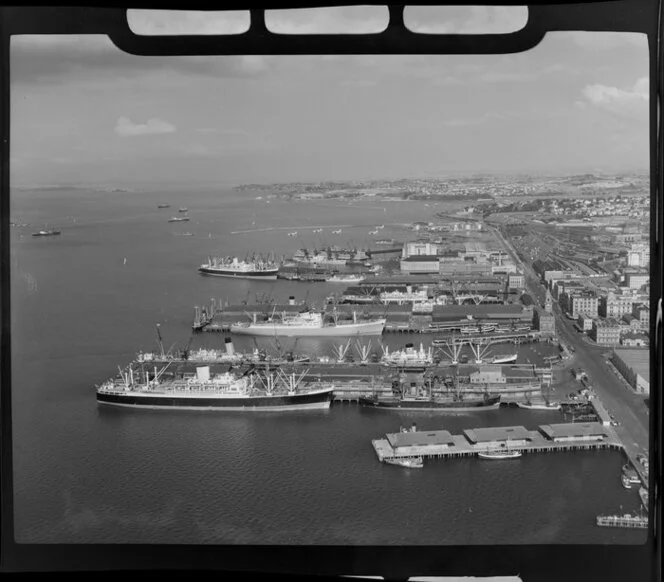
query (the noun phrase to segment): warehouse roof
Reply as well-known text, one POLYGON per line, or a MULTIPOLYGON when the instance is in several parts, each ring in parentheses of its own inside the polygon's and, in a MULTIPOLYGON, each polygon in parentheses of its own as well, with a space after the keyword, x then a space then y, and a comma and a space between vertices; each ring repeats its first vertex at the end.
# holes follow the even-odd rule
POLYGON ((529 438, 530 434, 523 426, 516 426, 512 427, 497 427, 485 428, 467 429, 463 431, 467 439, 472 443, 482 443, 494 441, 521 440, 525 440, 529 438))
POLYGON ((437 431, 426 431, 404 432, 389 434, 386 435, 388 441, 393 448, 412 446, 425 446, 447 444, 454 444, 453 438, 450 432, 446 430, 441 430, 437 431))
POLYGON ((550 439, 565 437, 601 436, 609 436, 601 423, 564 423, 560 424, 543 425, 538 428, 542 433, 550 439))

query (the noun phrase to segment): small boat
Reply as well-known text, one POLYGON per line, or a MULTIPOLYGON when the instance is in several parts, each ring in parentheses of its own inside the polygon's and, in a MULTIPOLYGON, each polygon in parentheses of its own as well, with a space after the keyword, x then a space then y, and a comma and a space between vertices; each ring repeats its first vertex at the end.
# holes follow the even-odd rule
POLYGON ((59 235, 62 233, 60 231, 56 230, 41 230, 37 232, 32 234, 32 236, 40 237, 45 236, 54 236, 59 235))
POLYGON ((312 233, 321 233, 323 229, 321 228, 316 228, 318 229, 313 229, 312 233))
POLYGON ((188 221, 191 219, 188 217, 172 217, 167 221, 170 222, 181 222, 188 221))
POLYGON ((342 230, 340 229, 336 230, 334 230, 333 229, 332 234, 341 234, 342 232, 342 230))
POLYGON ((295 232, 289 232, 288 235, 290 237, 294 237, 298 235, 297 231, 293 231, 295 232))
POLYGON ((522 452, 513 450, 512 451, 506 450, 495 450, 493 451, 479 452, 478 455, 480 458, 493 460, 497 460, 518 458, 522 456, 522 452))
POLYGON ((164 208, 168 208, 171 206, 168 204, 160 204, 159 203, 158 208, 162 209, 164 208))
POLYGON ((185 212, 186 212, 189 210, 185 207, 180 207, 178 211, 182 213, 185 212))
POLYGON ((413 458, 385 458, 384 463, 401 466, 407 468, 423 468, 423 457, 415 457, 413 458))
POLYGON ((178 236, 193 236, 193 233, 189 232, 185 232, 183 233, 175 233, 177 237, 178 236))
POLYGON ((632 487, 632 485, 628 477, 626 477, 623 473, 621 476, 621 480, 622 484, 625 489, 631 489, 632 487))
POLYGON ((371 235, 375 235, 379 234, 379 231, 377 230, 373 230, 375 231, 370 231, 369 234, 371 235))

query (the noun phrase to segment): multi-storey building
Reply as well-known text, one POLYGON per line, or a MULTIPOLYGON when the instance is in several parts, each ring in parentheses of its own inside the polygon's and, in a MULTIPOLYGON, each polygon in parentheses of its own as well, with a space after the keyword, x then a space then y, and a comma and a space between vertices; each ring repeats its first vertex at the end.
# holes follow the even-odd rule
POLYGON ((633 299, 629 296, 617 295, 613 293, 609 293, 608 295, 599 299, 598 308, 598 314, 604 317, 620 318, 627 314, 631 314, 633 305, 633 299))
POLYGON ((592 326, 594 318, 588 315, 580 315, 577 320, 579 326, 584 332, 592 330, 592 326))
POLYGON ((511 288, 522 289, 525 285, 524 278, 523 274, 508 274, 508 287, 511 288))
POLYGON ((649 244, 638 243, 640 244, 632 244, 631 250, 629 252, 628 250, 627 261, 628 266, 633 267, 648 267, 650 262, 650 248, 649 244))
POLYGON ((601 320, 597 319, 593 321, 593 325, 589 335, 599 346, 617 346, 620 342, 621 329, 619 324, 615 319, 609 318, 610 319, 601 320))
POLYGON ((638 289, 645 285, 649 283, 649 274, 641 272, 633 273, 629 272, 625 274, 625 286, 631 289, 638 289))
POLYGON ((598 299, 593 293, 579 293, 571 294, 565 293, 563 296, 563 306, 571 315, 575 320, 580 315, 588 315, 592 317, 597 317, 598 313, 598 299))
POLYGON ((402 252, 402 258, 407 258, 413 256, 418 256, 422 255, 427 256, 436 256, 441 248, 435 243, 420 240, 420 241, 405 242, 402 252))
POLYGON ((633 306, 632 315, 640 321, 641 329, 645 330, 649 329, 650 321, 650 310, 647 306, 641 305, 633 306))

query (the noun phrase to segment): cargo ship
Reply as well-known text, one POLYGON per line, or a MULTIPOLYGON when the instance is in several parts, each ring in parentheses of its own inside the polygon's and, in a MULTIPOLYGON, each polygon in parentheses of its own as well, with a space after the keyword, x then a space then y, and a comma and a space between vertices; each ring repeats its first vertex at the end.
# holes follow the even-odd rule
POLYGON ((337 321, 325 322, 323 313, 310 311, 301 313, 283 313, 281 318, 270 317, 267 321, 261 322, 256 321, 245 323, 237 323, 230 326, 231 333, 259 336, 282 336, 289 337, 312 336, 316 337, 339 336, 382 335, 386 322, 385 318, 365 320, 358 320, 354 313, 352 321, 337 321))
POLYGON ((241 278, 253 278, 265 280, 276 280, 279 270, 279 266, 273 261, 253 258, 249 260, 244 260, 240 261, 237 257, 214 257, 208 258, 208 262, 201 265, 198 270, 202 274, 215 276, 241 278))
POLYGON ((131 367, 124 371, 120 370, 118 377, 106 381, 96 388, 97 402, 102 404, 155 409, 166 408, 206 410, 245 411, 268 411, 328 409, 333 399, 334 386, 319 384, 303 385, 302 380, 307 372, 289 375, 277 368, 277 374, 255 374, 238 376, 230 372, 210 374, 210 366, 198 366, 195 373, 183 373, 164 380, 164 374, 170 363, 159 370, 155 367, 154 373, 145 373, 143 377, 131 367))
POLYGON ((476 411, 494 409, 499 408, 501 396, 498 394, 481 397, 456 398, 450 397, 442 397, 422 398, 405 396, 401 397, 386 397, 368 396, 359 398, 359 404, 364 406, 392 410, 427 410, 450 411, 460 412, 463 411, 476 411))

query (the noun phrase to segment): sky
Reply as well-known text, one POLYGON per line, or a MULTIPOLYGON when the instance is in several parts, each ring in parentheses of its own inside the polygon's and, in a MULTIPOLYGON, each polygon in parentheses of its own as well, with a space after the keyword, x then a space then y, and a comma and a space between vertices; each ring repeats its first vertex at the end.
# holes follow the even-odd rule
MULTIPOLYGON (((87 184, 125 186, 169 183, 202 185, 304 181, 389 179, 483 172, 549 173, 648 171, 648 55, 645 35, 617 33, 559 32, 549 34, 533 50, 513 55, 371 55, 172 57, 139 57, 121 52, 105 35, 12 37, 10 64, 11 92, 11 181, 13 185, 87 184)), ((418 32, 494 33, 518 30, 526 23, 525 7, 408 7, 405 24, 418 32)), ((386 7, 332 8, 312 17, 312 11, 267 12, 268 28, 283 33, 381 31, 387 23, 386 7)), ((233 34, 247 29, 248 15, 136 12, 129 17, 131 27, 140 34, 233 34)))

